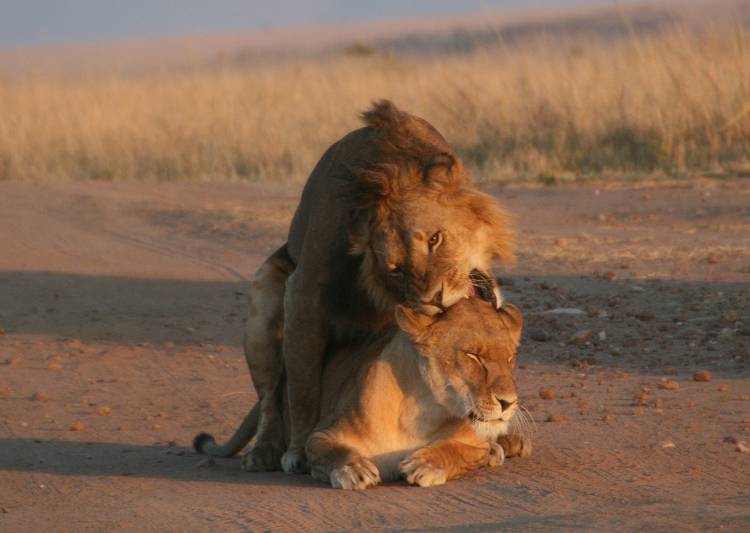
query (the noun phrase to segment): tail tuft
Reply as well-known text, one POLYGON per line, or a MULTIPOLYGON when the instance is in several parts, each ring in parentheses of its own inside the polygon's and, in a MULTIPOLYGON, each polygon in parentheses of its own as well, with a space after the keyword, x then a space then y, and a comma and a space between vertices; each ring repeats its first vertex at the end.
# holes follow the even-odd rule
POLYGON ((193 446, 195 450, 199 453, 203 454, 206 446, 209 445, 217 445, 214 437, 207 433, 203 432, 194 437, 193 446))

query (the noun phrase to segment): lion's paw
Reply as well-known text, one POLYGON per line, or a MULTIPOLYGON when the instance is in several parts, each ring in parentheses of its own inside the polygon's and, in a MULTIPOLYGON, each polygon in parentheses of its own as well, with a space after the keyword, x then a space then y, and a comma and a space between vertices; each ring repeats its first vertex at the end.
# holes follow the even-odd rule
POLYGON ((447 475, 444 469, 434 465, 430 459, 429 454, 421 453, 417 451, 409 457, 403 460, 400 465, 400 472, 403 478, 410 484, 425 487, 441 485, 445 483, 447 479, 447 475))
POLYGON ((242 470, 253 472, 259 472, 276 471, 281 470, 281 458, 284 451, 283 448, 272 443, 257 443, 246 452, 243 458, 242 465, 242 470))
POLYGON ((503 448, 506 459, 507 458, 517 457, 526 458, 530 456, 532 452, 532 446, 531 439, 527 437, 515 434, 506 435, 498 437, 497 442, 503 448))
POLYGON ((341 467, 334 468, 330 474, 330 482, 332 487, 347 490, 363 490, 369 487, 376 485, 381 481, 380 474, 377 467, 370 461, 363 457, 357 457, 341 467))
POLYGON ((281 464, 283 471, 287 473, 302 474, 308 473, 308 465, 304 449, 290 448, 281 456, 281 464))

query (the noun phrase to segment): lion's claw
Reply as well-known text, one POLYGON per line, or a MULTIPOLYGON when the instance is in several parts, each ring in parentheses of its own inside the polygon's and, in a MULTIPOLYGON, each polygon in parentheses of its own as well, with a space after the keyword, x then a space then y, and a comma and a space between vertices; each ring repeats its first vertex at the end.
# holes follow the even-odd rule
POLYGON ((332 487, 347 490, 363 490, 369 487, 376 485, 381 481, 380 474, 377 467, 370 461, 363 457, 358 457, 341 467, 334 468, 330 474, 330 482, 332 487))
POLYGON ((425 487, 440 485, 444 484, 447 479, 447 475, 444 469, 436 466, 431 462, 429 456, 416 452, 409 457, 403 460, 400 465, 400 472, 403 478, 410 484, 425 487))

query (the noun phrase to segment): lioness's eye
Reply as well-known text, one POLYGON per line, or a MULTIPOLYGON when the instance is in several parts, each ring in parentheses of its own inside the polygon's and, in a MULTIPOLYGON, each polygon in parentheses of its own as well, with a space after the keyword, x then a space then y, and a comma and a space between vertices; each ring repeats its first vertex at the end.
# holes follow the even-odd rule
POLYGON ((403 272, 400 266, 396 264, 392 263, 388 263, 387 266, 390 275, 392 275, 397 276, 402 274, 403 272))
POLYGON ((439 246, 442 241, 442 235, 440 231, 438 231, 432 235, 428 241, 428 243, 430 250, 434 250, 437 246, 439 246))

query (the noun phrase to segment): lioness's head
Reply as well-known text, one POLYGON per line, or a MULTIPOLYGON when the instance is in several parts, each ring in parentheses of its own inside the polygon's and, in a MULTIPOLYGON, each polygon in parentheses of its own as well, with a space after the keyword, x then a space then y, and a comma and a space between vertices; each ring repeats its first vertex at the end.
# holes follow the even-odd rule
POLYGON ((483 300, 474 298, 461 301, 442 314, 434 316, 419 314, 404 306, 396 306, 396 321, 403 332, 409 337, 417 356, 422 377, 437 401, 456 417, 466 417, 476 432, 491 439, 508 432, 508 425, 518 410, 518 396, 513 374, 522 325, 522 315, 518 308, 508 303, 497 309, 483 300))
POLYGON ((361 277, 373 300, 385 309, 399 303, 426 314, 437 314, 465 297, 477 294, 498 307, 502 304, 499 291, 491 274, 491 266, 495 260, 512 260, 513 242, 509 218, 493 198, 476 190, 460 162, 437 131, 423 120, 398 110, 389 102, 381 102, 365 115, 366 122, 374 128, 374 142, 378 148, 375 162, 360 170, 353 191, 355 202, 350 228, 351 253, 363 256, 361 277))

